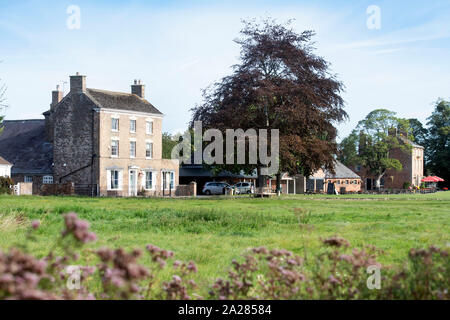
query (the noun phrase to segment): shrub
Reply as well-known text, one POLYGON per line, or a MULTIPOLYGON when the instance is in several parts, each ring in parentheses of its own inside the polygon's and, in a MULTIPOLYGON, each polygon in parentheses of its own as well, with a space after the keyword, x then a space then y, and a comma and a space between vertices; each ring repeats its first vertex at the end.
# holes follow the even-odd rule
POLYGON ((1 177, 0 175, 0 194, 12 194, 12 191, 11 186, 14 184, 10 177, 1 177))
POLYGON ((67 271, 80 257, 77 251, 87 243, 96 241, 96 235, 89 230, 89 223, 79 219, 75 213, 64 214, 64 228, 54 248, 44 258, 39 259, 27 253, 27 243, 35 240, 35 232, 40 226, 39 221, 32 221, 24 246, 0 253, 0 299, 184 299, 204 299, 194 291, 209 292, 209 298, 216 299, 433 299, 449 299, 450 273, 449 250, 432 247, 425 249, 411 249, 407 260, 401 268, 382 267, 377 258, 381 251, 371 246, 360 249, 352 248, 348 241, 337 236, 321 240, 324 247, 307 261, 289 251, 261 247, 248 250, 241 259, 233 261, 227 277, 216 279, 208 288, 200 287, 189 277, 198 270, 194 262, 174 261, 170 270, 170 280, 164 282, 160 273, 174 257, 174 253, 150 244, 145 249, 150 259, 150 267, 138 263, 144 252, 138 249, 131 250, 104 248, 97 250, 83 250, 93 254, 100 263, 79 267, 79 278, 73 283, 71 276, 67 271), (379 290, 371 290, 367 286, 368 267, 383 269, 379 290), (63 251, 63 256, 56 256, 53 251, 57 248, 63 251))

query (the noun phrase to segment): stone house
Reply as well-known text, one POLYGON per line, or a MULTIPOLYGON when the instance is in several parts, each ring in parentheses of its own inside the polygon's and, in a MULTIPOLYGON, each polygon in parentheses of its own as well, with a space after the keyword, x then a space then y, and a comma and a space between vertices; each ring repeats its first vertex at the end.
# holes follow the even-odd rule
MULTIPOLYGON (((396 148, 390 151, 390 157, 398 159, 402 165, 402 170, 398 171, 393 169, 388 170, 381 180, 381 189, 402 189, 405 183, 408 183, 412 186, 420 186, 422 178, 424 177, 424 147, 417 144, 410 140, 402 134, 399 134, 399 138, 401 142, 410 146, 410 150, 405 150, 398 148, 396 148)), ((363 178, 363 187, 366 190, 374 190, 376 186, 375 176, 370 173, 368 169, 361 166, 357 166, 353 169, 363 178)), ((393 132, 390 134, 398 134, 393 132)))
POLYGON ((0 156, 0 177, 11 177, 11 170, 12 164, 0 156))
POLYGON ((58 90, 52 93, 52 102, 50 110, 44 113, 46 120, 49 136, 54 145, 53 160, 54 164, 53 168, 55 181, 59 183, 74 182, 76 190, 84 187, 101 196, 117 196, 158 195, 174 193, 178 184, 178 160, 162 159, 162 122, 163 114, 145 99, 145 85, 135 80, 130 93, 116 92, 86 88, 86 77, 78 74, 70 77, 70 91, 64 98, 58 90))
MULTIPOLYGON (((73 183, 77 194, 109 196, 163 195, 174 194, 178 184, 179 160, 162 159, 162 113, 145 99, 145 86, 136 80, 132 86, 130 93, 116 92, 87 88, 85 76, 77 74, 70 77, 70 91, 66 96, 57 88, 53 93, 49 111, 44 112, 45 120, 32 120, 33 124, 22 144, 22 148, 27 148, 37 157, 46 158, 42 170, 32 176, 33 183, 40 178, 41 183, 55 183, 60 184, 73 183)), ((21 158, 20 152, 13 147, 13 140, 9 139, 5 146, 11 158, 21 158)), ((16 182, 24 181, 28 173, 23 170, 14 174, 13 166, 13 177, 16 182)), ((6 128, 12 123, 5 120, 5 131, 10 132, 10 138, 15 134, 6 128)), ((32 158, 27 157, 28 167, 36 166, 32 158)), ((2 144, 3 134, 0 138, 0 150, 3 150, 2 144)))

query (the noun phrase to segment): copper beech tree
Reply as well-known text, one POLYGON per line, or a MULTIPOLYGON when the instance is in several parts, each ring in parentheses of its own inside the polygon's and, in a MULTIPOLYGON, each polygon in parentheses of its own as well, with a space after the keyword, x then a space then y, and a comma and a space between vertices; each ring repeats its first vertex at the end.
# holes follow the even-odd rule
MULTIPOLYGON (((234 66, 232 74, 225 77, 204 91, 202 104, 193 108, 192 126, 194 121, 203 121, 203 129, 214 128, 223 132, 227 129, 279 129, 280 145, 278 182, 281 172, 308 175, 320 168, 332 169, 334 156, 337 152, 336 133, 335 124, 347 118, 342 97, 343 85, 329 70, 329 63, 313 53, 314 49, 311 39, 316 34, 312 31, 296 32, 291 28, 291 20, 282 25, 271 19, 266 19, 259 23, 252 21, 245 21, 240 38, 234 41, 241 46, 240 63, 234 66)), ((259 162, 250 166, 246 161, 246 165, 223 165, 218 167, 234 172, 260 170, 263 164, 259 162)), ((259 174, 259 186, 265 185, 266 179, 259 174)))

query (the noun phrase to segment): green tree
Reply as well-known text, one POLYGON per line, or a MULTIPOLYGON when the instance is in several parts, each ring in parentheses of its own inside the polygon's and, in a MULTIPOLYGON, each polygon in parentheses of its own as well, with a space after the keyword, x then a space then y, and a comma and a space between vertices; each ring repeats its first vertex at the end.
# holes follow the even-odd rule
POLYGON ((428 119, 427 117, 428 122, 427 122, 429 133, 427 148, 428 157, 427 166, 434 174, 446 180, 445 184, 448 186, 450 178, 450 102, 440 99, 436 103, 435 110, 428 119))
POLYGON ((390 151, 397 148, 410 153, 410 146, 402 141, 402 135, 407 135, 412 133, 407 120, 396 117, 396 113, 385 109, 378 109, 369 113, 365 119, 361 120, 351 134, 341 142, 340 147, 339 157, 342 162, 347 165, 354 166, 358 164, 365 167, 375 176, 376 188, 379 189, 381 184, 381 180, 388 169, 403 170, 400 161, 390 156, 390 151))
POLYGON ((428 131, 418 119, 408 119, 409 124, 414 139, 410 139, 413 140, 418 144, 424 147, 427 145, 428 131))
POLYGON ((173 136, 169 133, 165 132, 162 135, 162 158, 165 159, 171 159, 171 153, 173 148, 178 144, 178 140, 173 136))

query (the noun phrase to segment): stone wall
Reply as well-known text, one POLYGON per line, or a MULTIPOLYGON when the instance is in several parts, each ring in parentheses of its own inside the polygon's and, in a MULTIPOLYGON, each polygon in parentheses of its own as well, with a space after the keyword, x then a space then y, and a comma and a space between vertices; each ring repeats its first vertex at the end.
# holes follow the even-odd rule
POLYGON ((197 192, 197 186, 196 182, 193 182, 188 185, 178 185, 175 192, 175 196, 196 196, 197 192))
POLYGON ((54 112, 52 117, 54 122, 54 173, 55 183, 62 182, 70 182, 86 184, 96 184, 93 173, 96 169, 92 166, 93 158, 95 152, 93 144, 94 132, 94 124, 93 109, 95 105, 84 93, 70 92, 57 107, 54 112), (85 169, 79 169, 85 167, 85 169))
POLYGON ((45 184, 41 186, 40 195, 44 196, 57 195, 74 195, 75 193, 74 188, 74 184, 70 182, 66 182, 68 183, 58 184, 45 184))

